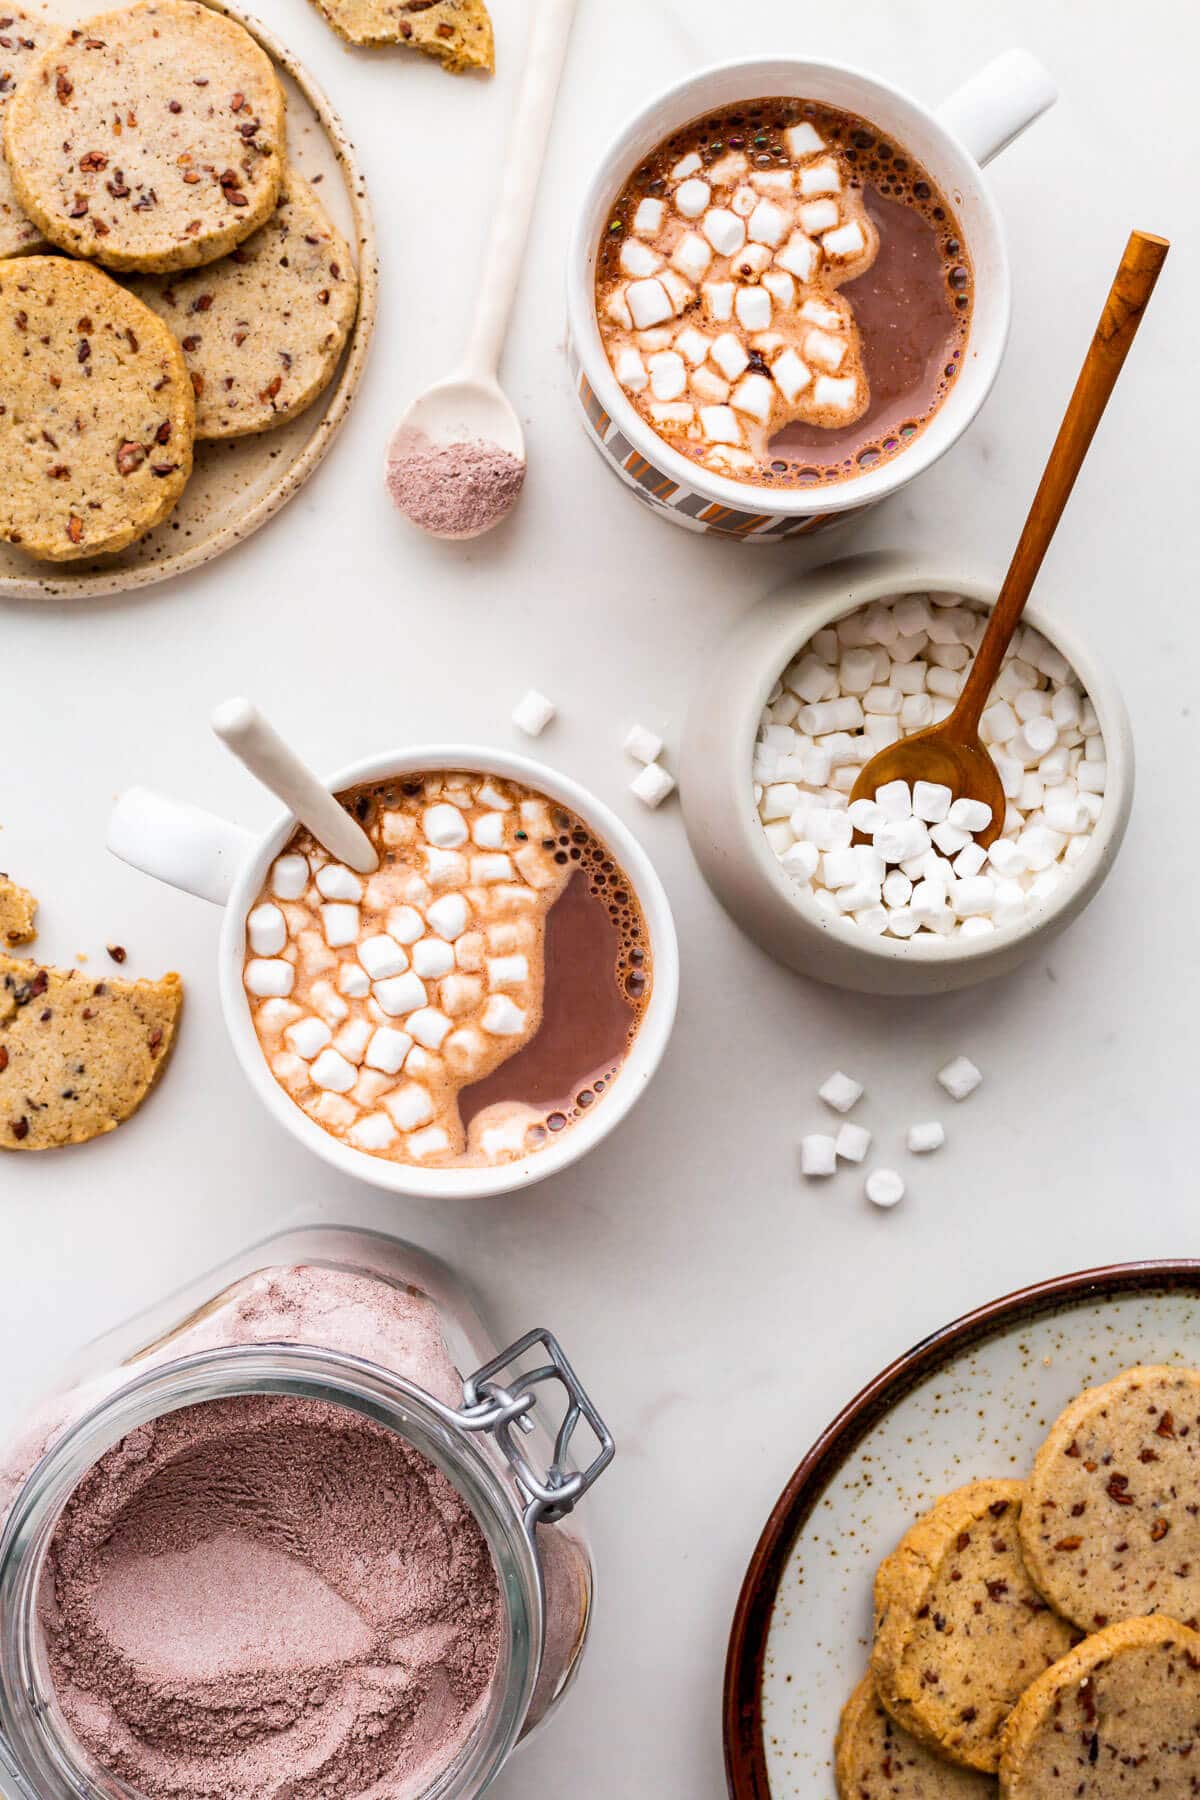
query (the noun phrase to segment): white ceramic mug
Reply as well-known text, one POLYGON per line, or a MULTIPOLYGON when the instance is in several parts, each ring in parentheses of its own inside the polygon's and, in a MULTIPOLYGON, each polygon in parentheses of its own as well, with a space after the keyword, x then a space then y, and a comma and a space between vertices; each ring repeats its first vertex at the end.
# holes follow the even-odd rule
POLYGON ((1027 52, 1013 50, 996 59, 934 111, 877 77, 835 63, 784 57, 719 65, 691 77, 653 101, 626 126, 602 159, 580 210, 568 264, 568 353, 572 379, 590 434, 610 466, 644 503, 678 525, 752 542, 775 542, 832 523, 891 494, 935 462, 960 436, 981 408, 1001 365, 1010 323, 1011 281, 1002 223, 980 169, 1053 104, 1058 93, 1047 71, 1027 52), (781 95, 822 102, 862 117, 916 159, 953 206, 975 271, 975 305, 961 373, 931 420, 912 444, 887 462, 834 484, 787 490, 741 482, 710 472, 672 448, 644 422, 617 382, 601 340, 594 299, 596 256, 613 203, 632 170, 663 141, 691 121, 725 106, 781 95))
POLYGON ((667 1045, 676 1012, 679 974, 677 938, 669 903, 656 871, 636 839, 607 807, 572 780, 522 755, 476 746, 453 744, 409 748, 373 756, 338 772, 327 784, 334 793, 408 774, 460 769, 513 780, 570 809, 612 852, 638 896, 649 937, 653 974, 650 1000, 626 1058, 601 1102, 545 1147, 513 1162, 487 1167, 427 1168, 394 1162, 348 1146, 309 1118, 276 1080, 261 1049, 243 985, 247 914, 259 897, 271 865, 293 833, 297 820, 286 813, 261 838, 198 808, 179 803, 141 787, 122 794, 109 821, 108 847, 121 859, 156 878, 224 907, 218 962, 219 991, 226 1024, 243 1071, 269 1112, 299 1141, 341 1171, 395 1192, 429 1198, 468 1198, 493 1195, 529 1185, 574 1163, 619 1124, 647 1086, 667 1045))

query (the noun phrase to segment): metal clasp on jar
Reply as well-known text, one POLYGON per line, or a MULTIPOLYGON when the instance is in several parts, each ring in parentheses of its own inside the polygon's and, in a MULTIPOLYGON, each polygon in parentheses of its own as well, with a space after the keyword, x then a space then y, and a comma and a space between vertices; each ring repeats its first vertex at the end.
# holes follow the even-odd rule
POLYGON ((614 1459, 615 1442, 553 1334, 534 1329, 464 1381, 464 1408, 455 1416, 466 1431, 492 1435, 512 1469, 519 1487, 528 1501, 525 1517, 529 1529, 540 1523, 554 1523, 567 1516, 614 1459), (533 1429, 533 1412, 547 1383, 559 1384, 567 1395, 567 1410, 555 1436, 553 1459, 548 1470, 539 1476, 514 1436, 514 1428, 526 1434, 533 1429), (582 1471, 568 1468, 570 1446, 580 1422, 586 1422, 599 1446, 596 1456, 582 1471), (498 1378, 538 1347, 545 1351, 550 1361, 528 1372, 517 1370, 514 1378, 502 1383, 498 1378))

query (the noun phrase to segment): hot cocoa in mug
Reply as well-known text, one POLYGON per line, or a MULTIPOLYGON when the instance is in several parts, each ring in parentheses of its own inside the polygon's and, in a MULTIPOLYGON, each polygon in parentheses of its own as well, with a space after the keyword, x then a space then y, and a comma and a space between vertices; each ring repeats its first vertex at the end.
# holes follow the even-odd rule
POLYGON ((653 864, 624 824, 592 794, 559 772, 516 753, 474 745, 442 744, 382 753, 337 772, 327 784, 372 841, 379 866, 363 876, 331 856, 289 813, 259 837, 211 814, 140 787, 123 794, 110 820, 109 848, 131 865, 225 908, 218 952, 218 983, 225 1022, 242 1071, 272 1115, 294 1138, 342 1172, 396 1192, 432 1198, 474 1198, 510 1191, 557 1173, 586 1154, 625 1118, 655 1072, 673 1026, 678 990, 678 949, 669 903, 653 864))
POLYGON ((1011 283, 1003 226, 981 170, 1055 100, 1054 83, 1033 57, 1015 50, 999 58, 934 110, 872 75, 831 63, 782 56, 721 65, 687 79, 640 112, 608 148, 577 219, 568 273, 570 368, 587 427, 610 467, 648 508, 684 527, 761 543, 812 530, 885 497, 933 463, 971 423, 998 372, 1010 323, 1011 283))

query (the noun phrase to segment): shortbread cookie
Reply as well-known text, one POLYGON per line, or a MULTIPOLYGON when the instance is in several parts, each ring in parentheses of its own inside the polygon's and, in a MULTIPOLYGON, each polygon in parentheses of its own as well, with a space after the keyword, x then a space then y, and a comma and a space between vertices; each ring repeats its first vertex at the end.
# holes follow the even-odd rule
POLYGON ((489 73, 494 71, 494 37, 491 19, 483 0, 315 0, 319 10, 343 39, 360 46, 373 47, 404 43, 440 59, 449 72, 458 73, 482 69, 489 73))
POLYGON ((1123 1621, 1090 1637, 1038 1679, 1019 1700, 1004 1731, 999 1790, 1006 1800, 1146 1800, 1180 1800, 1200 1794, 1200 1635, 1166 1617, 1123 1621))
MULTIPOLYGON (((50 29, 44 19, 34 19, 19 9, 0 6, 0 116, 36 55, 52 39, 62 37, 58 28, 50 29)), ((26 253, 42 244, 41 232, 18 203, 7 161, 0 155, 0 258, 26 253)))
POLYGON ((76 970, 56 970, 0 954, 0 1149, 35 1150, 85 1142, 114 1129, 136 1111, 164 1067, 177 1029, 183 993, 180 977, 172 972, 157 982, 95 979, 76 970))
POLYGON ((203 439, 239 437, 268 430, 301 412, 325 388, 337 366, 357 310, 358 285, 349 246, 335 229, 310 185, 289 169, 277 212, 253 237, 219 262, 185 275, 140 277, 129 284, 179 338, 196 395, 196 436, 203 439))
POLYGON ((270 61, 244 28, 195 0, 143 0, 125 10, 97 15, 40 54, 6 108, 4 142, 18 201, 50 241, 70 252, 119 270, 164 271, 198 266, 227 253, 265 222, 275 208, 282 178, 285 135, 285 98, 270 61))
POLYGON ((997 1790, 995 1778, 939 1758, 900 1728, 881 1705, 869 1672, 849 1699, 841 1716, 835 1750, 835 1774, 839 1800, 994 1800, 997 1790))
POLYGON ((1035 1461, 1021 1524, 1023 1551, 1031 1576, 1054 1607, 1087 1631, 1124 1619, 1162 1612, 1195 1627, 1200 1605, 1200 1372, 1187 1368, 1141 1366, 1081 1394, 1058 1419, 1035 1461))
POLYGON ((970 1768, 992 1772, 998 1766, 1000 1730, 1017 1698, 1036 1677, 1068 1650, 1078 1634, 1049 1608, 1030 1580, 1022 1560, 1018 1527, 1024 1489, 1016 1480, 977 1481, 943 1498, 911 1530, 878 1572, 875 1587, 875 1639, 871 1665, 879 1697, 892 1717, 924 1745, 970 1768))
POLYGON ((56 256, 28 256, 0 263, 0 536, 41 560, 64 561, 122 549, 167 517, 192 471, 193 392, 178 342, 149 309, 98 269, 56 256))
POLYGON ((0 874, 0 945, 15 946, 31 942, 37 936, 35 919, 38 903, 36 897, 12 881, 5 875, 0 874))

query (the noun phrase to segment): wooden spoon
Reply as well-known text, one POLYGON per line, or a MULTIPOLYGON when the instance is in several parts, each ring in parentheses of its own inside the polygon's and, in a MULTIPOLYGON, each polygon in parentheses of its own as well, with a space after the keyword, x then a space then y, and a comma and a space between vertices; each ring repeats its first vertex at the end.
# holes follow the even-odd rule
POLYGON ((873 799, 879 788, 893 781, 938 783, 950 788, 955 798, 979 799, 992 809, 991 823, 972 835, 984 849, 1002 832, 1007 804, 998 770, 979 736, 979 721, 1036 577, 1137 330, 1170 246, 1166 239, 1135 230, 1130 237, 1000 593, 962 691, 952 713, 940 723, 904 738, 878 752, 864 767, 853 788, 851 800, 873 799))

